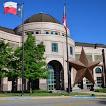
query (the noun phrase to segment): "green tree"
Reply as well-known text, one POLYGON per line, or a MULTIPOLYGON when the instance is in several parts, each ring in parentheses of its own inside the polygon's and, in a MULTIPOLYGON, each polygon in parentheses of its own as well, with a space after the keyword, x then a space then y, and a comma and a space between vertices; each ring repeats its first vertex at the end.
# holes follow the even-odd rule
POLYGON ((11 62, 12 49, 10 48, 8 43, 4 43, 4 41, 0 41, 0 92, 2 89, 1 82, 2 78, 6 77, 6 76, 8 72, 8 64, 10 60, 11 62))
MULTIPOLYGON (((36 42, 35 37, 30 34, 29 33, 26 41, 24 44, 24 75, 25 75, 24 77, 29 80, 29 87, 30 89, 28 90, 32 91, 32 87, 31 83, 33 79, 34 80, 41 78, 47 78, 47 68, 44 56, 45 48, 45 47, 42 43, 40 44, 36 44, 36 42)), ((20 50, 18 48, 19 52, 18 50, 18 54, 20 52, 20 56, 22 56, 22 48, 21 46, 20 50)))
POLYGON ((7 76, 11 81, 12 79, 12 92, 16 92, 17 90, 17 81, 18 77, 21 77, 21 65, 20 54, 19 50, 20 52, 19 46, 14 52, 12 56, 11 57, 11 61, 9 61, 8 68, 9 71, 8 72, 7 76))

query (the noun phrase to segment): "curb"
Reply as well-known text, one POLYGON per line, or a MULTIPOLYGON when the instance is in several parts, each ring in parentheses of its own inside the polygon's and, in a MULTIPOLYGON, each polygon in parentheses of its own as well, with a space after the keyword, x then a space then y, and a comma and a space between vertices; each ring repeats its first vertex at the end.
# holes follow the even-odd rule
POLYGON ((72 96, 54 96, 56 97, 52 96, 54 97, 50 96, 46 97, 47 96, 41 97, 37 96, 39 97, 28 97, 24 96, 22 97, 0 97, 0 100, 27 100, 40 99, 50 99, 61 98, 59 99, 64 98, 65 99, 66 98, 70 98, 72 96))
POLYGON ((42 97, 43 96, 31 97, 24 96, 22 97, 0 97, 0 101, 3 100, 28 100, 41 99, 57 99, 55 98, 59 99, 63 99, 61 98, 65 99, 72 98, 81 99, 79 98, 88 99, 106 99, 106 97, 103 97, 99 96, 101 97, 97 96, 99 97, 95 96, 79 96, 75 95, 77 96, 52 96, 54 97, 50 96, 46 96, 42 97))
POLYGON ((72 98, 77 98, 81 99, 79 98, 90 99, 94 98, 97 99, 106 99, 106 97, 98 96, 72 96, 72 98))

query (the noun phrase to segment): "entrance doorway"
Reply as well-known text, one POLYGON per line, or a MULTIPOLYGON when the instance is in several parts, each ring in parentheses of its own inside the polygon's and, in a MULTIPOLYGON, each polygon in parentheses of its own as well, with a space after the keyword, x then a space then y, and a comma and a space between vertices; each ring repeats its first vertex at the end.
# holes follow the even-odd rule
POLYGON ((64 90, 64 71, 62 66, 60 62, 55 60, 53 60, 49 62, 48 65, 48 72, 49 70, 48 81, 47 80, 48 83, 48 90, 64 90))

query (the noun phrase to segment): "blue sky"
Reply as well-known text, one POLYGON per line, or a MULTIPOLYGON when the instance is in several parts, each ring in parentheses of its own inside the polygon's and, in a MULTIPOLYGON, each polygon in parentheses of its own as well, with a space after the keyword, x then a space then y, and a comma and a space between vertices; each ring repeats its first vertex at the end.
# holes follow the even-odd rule
MULTIPOLYGON (((99 43, 106 44, 106 0, 67 0, 67 15, 68 25, 70 29, 71 33, 71 37, 76 41, 80 42, 95 43, 99 43)), ((26 19, 32 15, 37 13, 42 12, 49 14, 56 18, 58 21, 62 22, 63 12, 64 0, 12 0, 11 1, 15 1, 19 3, 22 3, 20 2, 24 1, 24 19, 26 19)), ((3 26, 9 28, 14 28, 21 24, 21 18, 17 16, 11 15, 10 14, 6 15, 3 14, 3 3, 6 1, 10 1, 10 0, 0 0, 0 26, 3 26)))

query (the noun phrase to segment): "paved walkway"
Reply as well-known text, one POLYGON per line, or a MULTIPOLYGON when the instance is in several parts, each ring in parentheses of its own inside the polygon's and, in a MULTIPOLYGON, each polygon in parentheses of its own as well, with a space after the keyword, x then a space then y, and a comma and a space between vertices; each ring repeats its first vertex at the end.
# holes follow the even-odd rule
POLYGON ((54 98, 52 96, 51 98, 49 97, 44 98, 46 97, 41 98, 43 97, 18 97, 12 98, 14 97, 9 97, 7 98, 6 96, 5 100, 0 100, 0 106, 105 106, 106 104, 106 99, 89 98, 80 98, 82 97, 78 98, 73 98, 69 96, 67 97, 65 96, 61 98, 61 96, 57 97, 54 98), (8 99, 10 98, 11 100, 8 99))
POLYGON ((13 101, 16 100, 35 100, 48 99, 59 99, 57 98, 63 99, 76 98, 82 98, 86 99, 84 98, 88 99, 86 98, 91 99, 95 99, 93 98, 102 99, 100 98, 106 99, 106 97, 102 96, 104 97, 100 96, 88 96, 84 95, 80 96, 81 95, 77 95, 73 96, 39 96, 33 97, 29 96, 25 96, 11 97, 0 97, 0 100, 10 100, 8 101, 13 100, 13 101))

